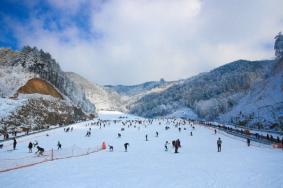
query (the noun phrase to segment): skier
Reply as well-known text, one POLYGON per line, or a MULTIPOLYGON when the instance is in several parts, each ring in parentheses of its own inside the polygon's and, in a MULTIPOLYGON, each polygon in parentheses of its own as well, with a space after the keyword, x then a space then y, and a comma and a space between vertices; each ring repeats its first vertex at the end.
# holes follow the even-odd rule
POLYGON ((87 131, 86 136, 89 137, 90 137, 91 133, 90 131, 87 131))
POLYGON ((218 152, 222 152, 221 151, 222 140, 219 138, 218 137, 217 144, 218 152))
POLYGON ((44 152, 44 148, 42 148, 39 146, 37 146, 37 150, 36 154, 37 152, 39 157, 41 155, 42 156, 44 152))
POLYGON ((109 147, 109 151, 113 152, 114 148, 112 145, 108 145, 109 147))
POLYGON ((179 147, 181 147, 180 142, 180 140, 178 138, 175 142, 175 153, 179 153, 178 152, 179 147))
POLYGON ((126 143, 124 144, 125 152, 127 152, 127 149, 129 145, 129 143, 126 143))
POLYGON ((29 150, 29 153, 33 153, 32 152, 33 145, 32 142, 29 142, 28 146, 29 150))
POLYGON ((60 142, 61 141, 58 141, 57 146, 58 146, 58 150, 63 148, 61 148, 62 146, 60 142))
POLYGON ((179 149, 181 146, 181 144, 179 139, 177 139, 176 141, 176 145, 178 146, 179 149))
POLYGON ((118 138, 121 138, 121 133, 118 133, 118 138))
POLYGON ((145 138, 146 136, 146 141, 148 141, 148 135, 146 133, 145 138))
POLYGON ((247 142, 248 148, 250 145, 251 140, 248 138, 247 137, 247 142))
POLYGON ((166 140, 165 147, 165 151, 168 151, 168 146, 166 146, 170 143, 167 141, 166 140))
POLYGON ((156 130, 156 137, 158 137, 158 132, 156 130))
POLYGON ((176 143, 175 148, 175 153, 178 153, 178 147, 176 143))
POLYGON ((17 149, 16 148, 17 142, 15 138, 13 140, 13 150, 17 149))
POLYGON ((215 128, 214 133, 217 134, 217 130, 215 128))
POLYGON ((190 132, 190 135, 193 136, 193 134, 194 133, 190 132))
POLYGON ((178 130, 179 128, 179 132, 181 132, 181 128, 179 126, 178 130))
POLYGON ((176 143, 176 141, 174 139, 172 142, 172 146, 175 147, 176 143))

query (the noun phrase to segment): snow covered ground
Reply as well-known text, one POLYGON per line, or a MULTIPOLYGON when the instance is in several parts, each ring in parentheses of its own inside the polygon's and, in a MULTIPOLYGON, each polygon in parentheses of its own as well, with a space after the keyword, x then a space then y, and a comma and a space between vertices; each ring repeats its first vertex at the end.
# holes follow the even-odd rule
MULTIPOLYGON (((267 187, 278 188, 283 187, 283 151, 257 144, 247 147, 245 142, 239 138, 219 133, 215 135, 212 130, 196 125, 195 131, 188 125, 180 126, 187 129, 180 132, 172 124, 170 129, 166 131, 164 121, 160 126, 158 120, 152 125, 131 127, 121 131, 122 124, 115 125, 112 123, 101 128, 92 125, 91 137, 85 137, 86 131, 90 128, 89 121, 70 126, 74 127, 73 132, 66 133, 61 129, 52 130, 47 133, 41 133, 18 139, 18 149, 12 152, 10 143, 4 143, 4 147, 0 152, 0 158, 2 162, 8 159, 22 158, 36 155, 28 152, 27 146, 29 141, 37 140, 46 150, 56 147, 58 140, 63 144, 62 152, 75 145, 82 148, 95 147, 100 146, 103 141, 115 147, 113 152, 106 150, 80 157, 51 161, 33 166, 12 171, 0 173, 0 181, 1 187, 10 188, 26 187, 30 188, 61 187, 120 188, 136 188, 155 187, 166 188, 172 187, 176 188, 203 187, 267 187), (166 140, 171 141, 179 137, 182 147, 179 154, 174 154, 171 145, 168 152, 164 152, 164 144, 166 140), (221 153, 217 153, 216 141, 219 136, 223 141, 223 149, 221 153), (128 152, 124 152, 124 142, 130 142, 128 152), (148 134, 149 142, 145 141, 145 134, 148 134), (159 131, 159 137, 155 137, 155 131, 159 131), (122 134, 121 138, 116 137, 118 132, 122 134), (189 136, 192 130, 194 136, 189 136)), ((116 119, 127 116, 127 119, 137 119, 137 117, 119 113, 101 112, 99 119, 116 119)))

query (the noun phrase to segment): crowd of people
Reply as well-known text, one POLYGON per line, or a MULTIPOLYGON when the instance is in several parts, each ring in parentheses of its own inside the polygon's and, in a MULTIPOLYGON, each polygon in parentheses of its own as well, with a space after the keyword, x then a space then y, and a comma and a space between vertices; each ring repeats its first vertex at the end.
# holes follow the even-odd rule
MULTIPOLYGON (((196 128, 195 125, 198 124, 212 128, 215 135, 217 134, 219 130, 227 132, 231 134, 236 134, 246 138, 247 146, 251 146, 251 141, 263 140, 267 140, 271 142, 280 143, 283 145, 283 137, 281 140, 279 137, 275 138, 271 135, 267 134, 266 136, 261 135, 257 133, 251 133, 242 129, 238 129, 229 127, 223 125, 215 124, 207 122, 197 122, 192 120, 174 119, 143 119, 129 120, 126 118, 121 118, 117 120, 100 120, 89 122, 84 125, 87 127, 86 137, 91 137, 92 126, 100 129, 104 128, 108 125, 113 125, 121 126, 120 131, 116 134, 118 135, 117 139, 122 137, 122 133, 127 128, 135 128, 138 130, 149 127, 150 125, 161 126, 165 128, 165 132, 173 128, 176 128, 180 134, 184 131, 186 131, 188 136, 193 136, 193 133, 196 128)), ((38 141, 34 141, 33 143, 31 142, 28 143, 28 152, 31 153, 33 152, 33 148, 37 148, 36 154, 40 156, 44 154, 44 148, 38 145, 38 141)), ((172 148, 172 152, 179 153, 179 149, 181 148, 181 142, 179 138, 177 138, 171 141, 172 148)), ((217 152, 221 152, 223 142, 220 137, 216 141, 217 152)), ((168 140, 164 140, 164 149, 166 152, 169 151, 170 142, 168 140)), ((125 141, 124 146, 124 151, 127 152, 131 143, 125 141)), ((67 127, 63 129, 65 133, 73 132, 73 127, 67 127)), ((156 131, 151 133, 158 139, 162 139, 159 136, 161 132, 154 130, 156 131)), ((13 140, 13 150, 16 150, 17 144, 16 137, 13 140)), ((151 141, 149 139, 149 133, 145 133, 145 142, 151 141)), ((60 150, 62 149, 62 145, 59 140, 57 143, 57 149, 60 150)), ((109 151, 114 152, 114 145, 108 145, 109 151)))

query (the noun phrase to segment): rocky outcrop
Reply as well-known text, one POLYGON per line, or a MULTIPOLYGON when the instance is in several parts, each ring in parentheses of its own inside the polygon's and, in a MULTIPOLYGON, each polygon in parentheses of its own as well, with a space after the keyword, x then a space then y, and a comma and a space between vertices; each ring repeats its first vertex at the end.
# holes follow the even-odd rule
POLYGON ((63 96, 50 84, 44 80, 36 78, 32 78, 34 79, 29 80, 25 85, 20 88, 19 87, 18 93, 29 94, 37 93, 39 94, 48 95, 52 96, 56 98, 63 99, 63 96))

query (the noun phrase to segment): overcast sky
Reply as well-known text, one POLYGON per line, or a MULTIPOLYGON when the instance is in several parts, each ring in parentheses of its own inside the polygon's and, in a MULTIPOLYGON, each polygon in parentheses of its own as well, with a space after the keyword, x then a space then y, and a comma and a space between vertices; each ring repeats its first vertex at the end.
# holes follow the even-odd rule
POLYGON ((89 80, 101 84, 134 84, 162 78, 166 80, 175 80, 190 77, 199 73, 208 71, 219 66, 238 59, 246 59, 253 60, 270 59, 274 57, 273 45, 275 36, 278 32, 283 30, 283 0, 277 0, 91 0, 49 0, 43 1, 21 0, 0 0, 0 47, 10 47, 14 49, 19 49, 25 45, 35 46, 48 52, 55 58, 64 71, 72 71, 80 74, 89 80))

